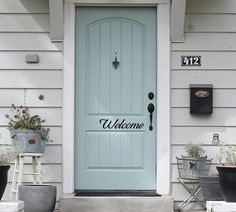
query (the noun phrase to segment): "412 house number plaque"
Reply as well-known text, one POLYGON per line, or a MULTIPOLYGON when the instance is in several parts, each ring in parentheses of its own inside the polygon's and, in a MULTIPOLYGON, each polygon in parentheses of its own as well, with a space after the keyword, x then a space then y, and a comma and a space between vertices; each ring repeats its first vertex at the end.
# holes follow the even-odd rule
POLYGON ((181 56, 181 65, 184 66, 201 66, 201 56, 181 56))

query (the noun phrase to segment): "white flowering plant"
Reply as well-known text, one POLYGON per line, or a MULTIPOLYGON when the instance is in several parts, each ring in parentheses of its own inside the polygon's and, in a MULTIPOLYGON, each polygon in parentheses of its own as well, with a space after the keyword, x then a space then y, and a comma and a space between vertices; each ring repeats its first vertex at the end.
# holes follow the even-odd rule
POLYGON ((222 145, 219 149, 216 156, 217 156, 218 162, 219 160, 220 165, 225 166, 236 166, 236 146, 228 145, 228 146, 226 145, 222 145))
POLYGON ((18 150, 11 146, 7 145, 0 145, 0 166, 3 166, 11 164, 9 163, 11 162, 18 156, 19 152, 18 150))

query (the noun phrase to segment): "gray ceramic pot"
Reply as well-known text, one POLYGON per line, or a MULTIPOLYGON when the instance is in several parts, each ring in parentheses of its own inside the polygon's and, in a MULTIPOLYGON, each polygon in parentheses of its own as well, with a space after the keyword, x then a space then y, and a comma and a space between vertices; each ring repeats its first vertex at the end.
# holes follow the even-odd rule
POLYGON ((32 130, 12 130, 14 129, 10 130, 12 140, 14 145, 20 152, 29 153, 44 153, 45 149, 46 141, 42 139, 40 133, 32 130))
POLYGON ((18 195, 19 200, 20 200, 24 201, 25 209, 24 207, 24 212, 53 212, 53 211, 55 207, 56 199, 56 186, 48 185, 20 185, 19 188, 19 197, 18 195))

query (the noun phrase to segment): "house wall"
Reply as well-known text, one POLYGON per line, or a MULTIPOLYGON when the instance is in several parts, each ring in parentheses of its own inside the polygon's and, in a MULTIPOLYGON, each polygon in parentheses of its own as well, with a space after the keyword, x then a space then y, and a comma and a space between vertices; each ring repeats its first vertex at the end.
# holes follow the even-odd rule
MULTIPOLYGON (((213 165, 210 172, 215 172, 217 146, 211 146, 213 133, 219 133, 221 142, 228 144, 236 144, 236 72, 236 2, 233 0, 223 1, 225 0, 187 0, 185 27, 185 43, 172 43, 171 48, 172 63, 171 64, 171 86, 172 90, 171 103, 171 131, 172 157, 171 162, 172 174, 171 178, 172 186, 172 195, 177 203, 184 200, 188 195, 181 184, 177 180, 178 174, 176 160, 176 156, 184 155, 184 145, 189 142, 196 143, 202 143, 208 157, 213 159, 213 165), (192 115, 189 112, 189 84, 213 84, 214 90, 214 109, 213 114, 208 116, 192 115), (202 67, 181 67, 181 55, 200 55, 202 58, 202 67)), ((197 205, 188 205, 191 207, 200 207, 197 205)))
MULTIPOLYGON (((58 42, 51 42, 49 32, 49 5, 48 0, 0 0, 0 130, 1 136, 0 143, 10 143, 10 135, 6 128, 7 122, 5 114, 10 112, 10 105, 13 103, 18 106, 25 104, 30 107, 30 111, 34 114, 38 114, 47 120, 46 123, 51 129, 50 138, 53 142, 49 143, 46 148, 46 152, 43 161, 43 181, 57 186, 59 195, 61 193, 62 171, 62 92, 63 72, 62 74, 63 64, 62 43, 58 42), (37 64, 27 64, 25 61, 25 56, 32 53, 38 53, 40 62, 37 64), (44 100, 38 100, 40 94, 44 95, 44 100)), ((11 182, 12 167, 9 173, 9 182, 3 199, 9 199, 9 194, 11 182)), ((31 182, 31 176, 25 176, 23 179, 24 182, 31 182)), ((30 169, 29 163, 26 167, 26 171, 30 169)))

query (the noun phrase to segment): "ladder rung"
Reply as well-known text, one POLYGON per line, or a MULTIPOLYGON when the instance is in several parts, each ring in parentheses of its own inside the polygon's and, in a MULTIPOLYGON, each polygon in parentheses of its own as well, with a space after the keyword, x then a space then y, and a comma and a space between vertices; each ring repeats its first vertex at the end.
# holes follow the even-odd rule
POLYGON ((18 190, 13 190, 10 192, 12 192, 16 193, 17 191, 18 190))
POLYGON ((39 173, 24 173, 21 175, 39 175, 39 173))

